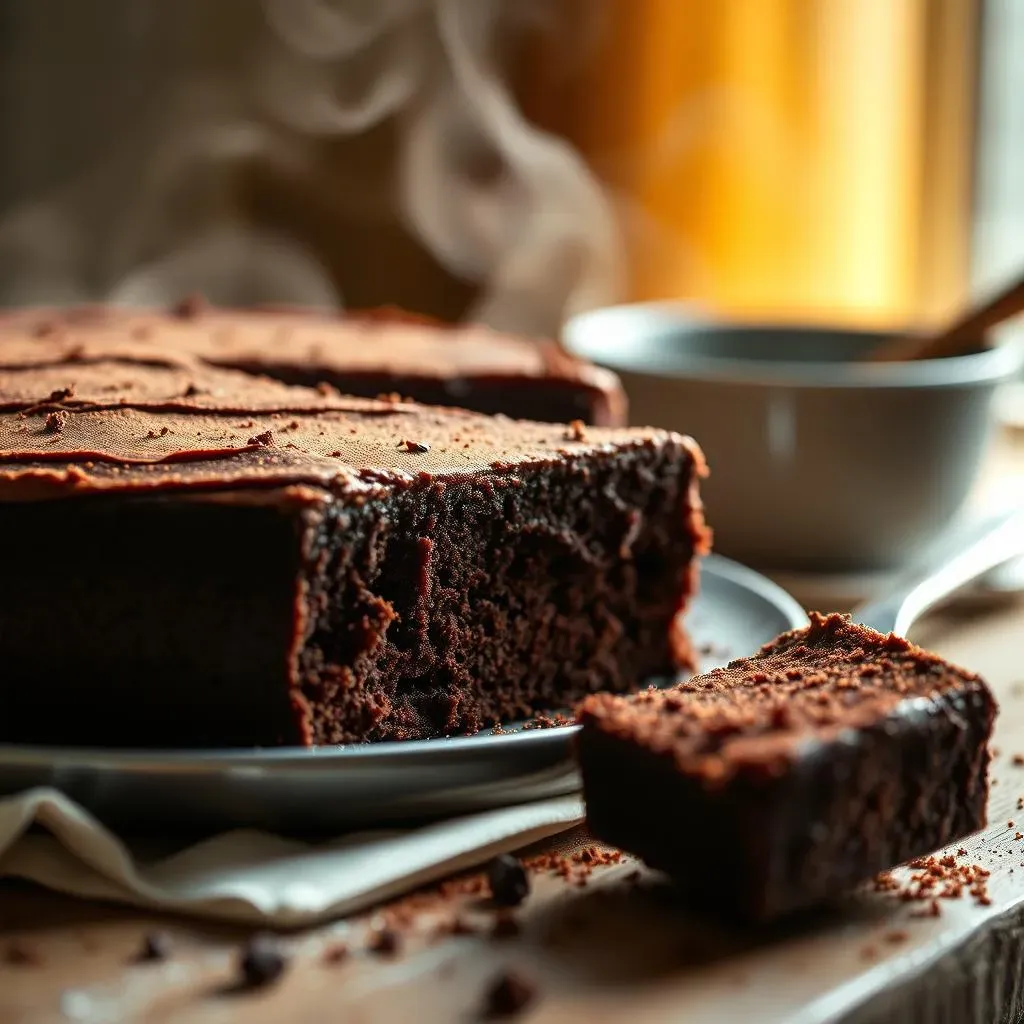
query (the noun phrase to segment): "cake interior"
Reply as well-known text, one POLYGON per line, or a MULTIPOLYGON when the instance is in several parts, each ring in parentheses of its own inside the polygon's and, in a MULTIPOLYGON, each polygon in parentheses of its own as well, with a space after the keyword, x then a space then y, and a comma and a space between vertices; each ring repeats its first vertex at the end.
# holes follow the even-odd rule
POLYGON ((0 552, 6 583, 0 649, 6 684, 0 690, 0 740, 112 746, 248 746, 419 738, 474 730, 533 711, 565 707, 594 690, 624 692, 674 668, 682 650, 672 623, 693 582, 694 537, 684 520, 692 463, 674 446, 639 444, 610 455, 599 451, 510 473, 425 478, 362 500, 350 495, 302 501, 258 494, 95 496, 0 504, 0 552))

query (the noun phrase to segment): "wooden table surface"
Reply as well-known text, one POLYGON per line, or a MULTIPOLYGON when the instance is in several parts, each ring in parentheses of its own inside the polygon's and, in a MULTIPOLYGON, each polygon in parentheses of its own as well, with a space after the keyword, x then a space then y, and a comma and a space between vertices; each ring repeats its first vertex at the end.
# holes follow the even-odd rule
MULTIPOLYGON (((1024 811, 1016 808, 1024 789, 1024 770, 1012 758, 1024 750, 1024 598, 1003 598, 990 604, 974 600, 928 617, 915 631, 914 639, 984 674, 1000 702, 989 829, 965 843, 968 858, 991 870, 988 907, 969 897, 943 901, 940 917, 921 916, 921 907, 881 893, 855 894, 840 908, 769 934, 736 933, 684 917, 655 878, 628 861, 595 869, 583 885, 546 873, 535 874, 533 894, 516 914, 521 933, 506 939, 490 935, 494 913, 472 896, 436 900, 411 913, 397 956, 367 952, 364 933, 381 920, 381 911, 282 939, 290 964, 278 983, 251 993, 231 989, 244 932, 115 907, 84 903, 14 882, 0 882, 0 1022, 143 1022, 466 1021, 480 1018, 486 986, 508 968, 534 982, 538 996, 522 1019, 553 1022, 687 1022, 868 1020, 1012 1020, 1024 1011, 1024 868, 1024 811), (167 932, 173 951, 163 962, 137 963, 135 955, 146 933, 167 932), (468 933, 438 937, 438 927, 459 917, 468 933), (344 941, 351 953, 340 962, 327 962, 326 952, 344 941)), ((560 848, 577 851, 587 838, 578 832, 559 840, 560 848)), ((1018 438, 1012 442, 1014 467, 1024 467, 1018 438)))

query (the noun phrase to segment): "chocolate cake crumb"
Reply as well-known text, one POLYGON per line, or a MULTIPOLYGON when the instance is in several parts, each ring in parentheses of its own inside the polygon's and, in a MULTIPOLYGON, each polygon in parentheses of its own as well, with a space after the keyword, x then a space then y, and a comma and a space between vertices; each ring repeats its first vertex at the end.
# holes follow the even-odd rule
POLYGON ((249 438, 247 444, 251 446, 261 446, 265 447, 274 445, 273 434, 271 430, 267 430, 259 434, 253 436, 249 438))
POLYGON ((346 960, 350 955, 350 950, 347 944, 343 943, 334 943, 325 950, 323 954, 323 963, 331 965, 336 965, 346 960))
POLYGON ((565 433, 566 440, 581 442, 586 441, 585 425, 582 420, 577 419, 570 422, 565 433))
POLYGON ((55 434, 60 433, 69 417, 68 413, 64 411, 49 412, 45 418, 44 433, 51 434, 55 434))
POLYGON ((406 439, 402 441, 400 447, 404 447, 405 451, 416 453, 426 453, 430 451, 430 445, 424 442, 415 441, 406 439))
POLYGON ((1018 767, 1024 767, 1024 755, 1018 753, 1013 755, 1011 759, 1011 765, 1018 767))
POLYGON ((40 966, 44 960, 38 950, 31 946, 19 942, 15 942, 8 945, 4 951, 3 958, 4 962, 12 966, 40 966))
POLYGON ((190 293, 181 299, 170 308, 171 315, 180 319, 195 319, 208 309, 208 304, 204 296, 198 293, 190 293))
POLYGON ((529 895, 530 889, 529 878, 520 861, 512 855, 504 854, 493 859, 488 866, 487 875, 493 902, 500 906, 510 907, 519 905, 529 895))
POLYGON ((202 393, 202 390, 195 385, 190 383, 186 388, 183 394, 183 397, 193 397, 202 393))
POLYGON ((139 949, 134 958, 137 962, 152 962, 165 960, 170 956, 172 945, 168 934, 161 931, 152 931, 144 935, 139 949))
POLYGON ((393 956, 399 952, 401 943, 399 935, 393 928, 383 927, 375 930, 368 944, 368 948, 375 953, 386 956, 393 956))
POLYGON ((485 1014, 491 1018, 498 1018, 515 1016, 525 1009, 535 999, 536 991, 534 984, 518 973, 511 971, 506 971, 492 982, 486 993, 485 1002, 485 1014))
POLYGON ((51 392, 47 400, 48 402, 55 403, 62 402, 74 396, 75 392, 74 385, 69 385, 68 387, 57 389, 51 392))
POLYGON ((260 988, 277 981, 284 972, 287 962, 276 939, 271 934, 261 933, 252 937, 241 952, 238 965, 242 987, 248 988, 260 988))

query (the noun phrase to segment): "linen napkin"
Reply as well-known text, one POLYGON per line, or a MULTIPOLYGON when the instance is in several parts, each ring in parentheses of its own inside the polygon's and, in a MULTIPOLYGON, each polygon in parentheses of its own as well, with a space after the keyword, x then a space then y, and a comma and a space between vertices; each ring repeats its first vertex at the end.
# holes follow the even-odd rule
POLYGON ((328 842, 308 843, 253 830, 232 830, 165 856, 149 857, 113 833, 60 791, 46 786, 0 799, 0 877, 19 877, 67 894, 221 920, 277 927, 305 926, 350 914, 457 871, 473 867, 499 853, 515 849, 573 827, 584 819, 581 796, 570 795, 488 811, 402 830, 370 831, 346 835, 328 842), (30 829, 36 823, 47 831, 30 829))

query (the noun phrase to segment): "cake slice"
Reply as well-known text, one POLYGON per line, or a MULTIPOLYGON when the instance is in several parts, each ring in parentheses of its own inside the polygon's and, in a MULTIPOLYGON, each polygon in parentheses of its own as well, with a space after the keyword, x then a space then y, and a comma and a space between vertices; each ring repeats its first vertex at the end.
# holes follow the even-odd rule
POLYGON ((152 747, 318 744, 427 737, 477 730, 499 720, 568 705, 595 690, 627 691, 688 661, 678 617, 695 587, 696 558, 707 545, 696 484, 704 463, 693 441, 667 432, 555 426, 293 387, 200 363, 141 363, 126 351, 108 360, 69 352, 67 361, 23 365, 0 374, 0 554, 5 584, 0 616, 0 741, 152 747))
POLYGON ((809 626, 783 635, 756 654, 667 690, 648 690, 627 699, 605 694, 590 697, 581 705, 579 747, 589 826, 593 833, 671 874, 693 906, 716 914, 755 920, 771 918, 814 904, 901 862, 928 853, 984 826, 986 816, 988 743, 997 707, 982 679, 894 635, 882 635, 838 615, 812 615, 809 626))
POLYGON ((194 300, 167 314, 97 307, 62 310, 23 310, 0 316, 0 367, 27 366, 70 357, 83 361, 114 357, 166 363, 198 360, 208 365, 268 376, 289 384, 311 386, 324 382, 347 394, 373 398, 392 393, 426 404, 461 407, 480 412, 541 421, 619 426, 626 422, 626 398, 616 375, 570 354, 554 341, 511 336, 478 326, 450 327, 391 311, 335 317, 296 310, 235 311, 214 309, 194 300))

